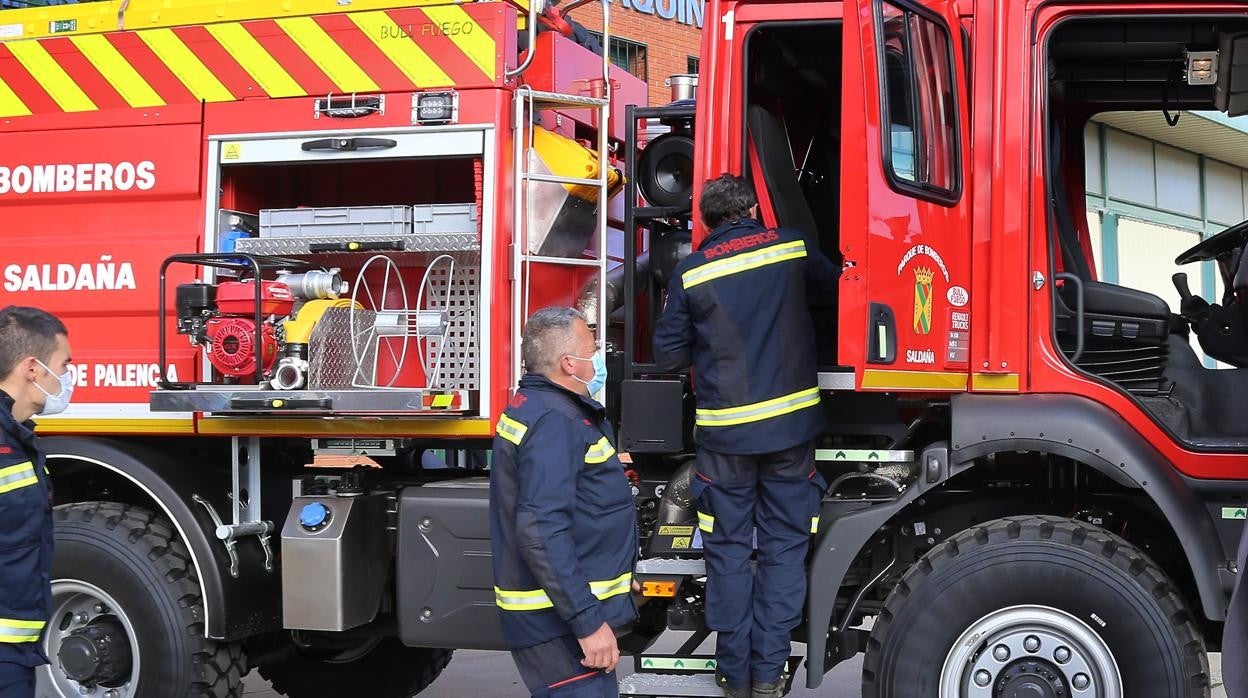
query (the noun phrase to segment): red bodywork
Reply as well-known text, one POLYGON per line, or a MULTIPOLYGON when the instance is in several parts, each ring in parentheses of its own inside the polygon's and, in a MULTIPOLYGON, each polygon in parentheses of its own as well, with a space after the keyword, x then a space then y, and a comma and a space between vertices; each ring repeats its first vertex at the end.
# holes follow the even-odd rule
MULTIPOLYGON (((744 121, 745 49, 750 31, 762 23, 841 20, 843 35, 840 249, 845 263, 839 299, 839 365, 853 368, 858 389, 926 395, 967 392, 1072 394, 1090 398, 1119 414, 1183 474, 1195 478, 1239 479, 1248 471, 1248 455, 1197 452, 1179 444, 1127 394, 1074 371, 1055 345, 1050 288, 1036 292, 1032 275, 1061 267, 1052 257, 1048 239, 1043 131, 1043 66, 1038 48, 1058 20, 1077 13, 1240 14, 1243 7, 1227 3, 1069 3, 926 0, 917 3, 952 29, 958 101, 961 174, 959 198, 953 203, 935 203, 900 194, 889 186, 885 172, 879 72, 874 58, 879 37, 872 2, 760 3, 709 0, 705 16, 699 113, 716 116, 697 120, 695 191, 706 177, 722 172, 756 172, 744 121), (869 304, 879 301, 897 309, 898 361, 880 367, 867 361, 869 304), (934 305, 930 330, 924 333, 909 322, 919 266, 932 273, 931 295, 934 305), (964 362, 949 359, 950 333, 969 334, 969 352, 964 362), (906 349, 934 353, 935 363, 905 365, 906 349)), ((765 189, 759 187, 764 219, 774 223, 765 189)), ((1064 184, 1082 200, 1081 174, 1064 184)), ((1091 250, 1085 225, 1079 225, 1085 255, 1091 250)), ((695 244, 707 231, 695 227, 695 244)))
MULTIPOLYGON (((5 249, 0 261, 0 302, 40 306, 65 319, 71 331, 77 380, 74 406, 63 418, 42 423, 43 433, 139 433, 358 434, 486 437, 509 396, 511 377, 511 248, 513 227, 513 95, 521 83, 540 91, 590 95, 602 89, 584 78, 601 72, 602 59, 554 32, 539 35, 533 63, 520 81, 504 75, 519 62, 517 25, 524 11, 506 2, 486 2, 242 21, 222 28, 206 15, 201 25, 170 27, 172 38, 130 31, 95 34, 80 22, 87 39, 103 38, 107 45, 94 47, 131 65, 151 90, 123 90, 118 75, 102 76, 79 42, 60 36, 41 39, 38 46, 67 74, 75 102, 49 93, 22 61, 33 49, 0 44, 0 97, 0 109, 18 110, 0 119, 0 227, 5 249), (342 199, 354 205, 491 201, 481 274, 489 278, 489 324, 481 328, 487 385, 471 418, 365 420, 213 419, 198 415, 160 415, 146 409, 157 380, 157 285, 160 263, 171 254, 216 251, 205 221, 211 198, 222 209, 250 211, 342 199), (295 178, 293 166, 225 167, 214 191, 208 164, 222 134, 352 133, 372 129, 414 129, 411 102, 415 91, 452 88, 458 96, 457 124, 488 126, 488 171, 479 159, 384 162, 324 168, 324 176, 295 178), (315 99, 352 93, 386 95, 386 110, 349 120, 316 116, 315 99), (195 56, 207 72, 175 74, 159 54, 174 40, 195 56), (286 75, 277 81, 270 64, 248 64, 242 54, 224 49, 230 43, 264 50, 286 75), (350 58, 358 72, 317 52, 328 48, 350 58), (49 183, 33 184, 35 168, 52 165, 49 183), (138 107, 144 99, 160 99, 162 106, 138 107)), ((586 275, 584 268, 536 269, 533 303, 573 303, 586 275)), ((181 381, 203 379, 199 350, 176 336, 173 314, 167 320, 169 378, 181 381)), ((620 104, 645 101, 645 84, 614 66, 611 77, 620 104)), ((594 132, 583 111, 564 113, 563 131, 581 139, 594 132)), ((167 283, 170 309, 176 285, 194 280, 194 266, 173 265, 167 283)), ((248 291, 221 313, 250 317, 253 299, 248 291)), ((406 269, 408 303, 414 306, 421 271, 406 269)), ((418 362, 408 361, 403 377, 421 379, 418 362)), ((341 263, 343 276, 353 283, 360 267, 341 263)), ((255 365, 246 362, 225 372, 242 377, 255 365)), ((222 331, 224 318, 207 329, 222 331)))

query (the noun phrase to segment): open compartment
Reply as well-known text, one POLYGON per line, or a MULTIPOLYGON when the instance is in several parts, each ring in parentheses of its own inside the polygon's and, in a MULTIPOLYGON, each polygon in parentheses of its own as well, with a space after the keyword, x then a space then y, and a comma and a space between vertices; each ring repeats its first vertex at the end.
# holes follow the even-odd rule
POLYGON ((481 363, 482 236, 485 226, 485 133, 464 131, 406 133, 364 138, 292 138, 216 143, 210 174, 221 195, 207 219, 218 223, 207 241, 208 253, 173 261, 202 267, 201 282, 167 291, 175 301, 179 329, 203 354, 201 381, 167 385, 153 396, 153 408, 214 412, 306 412, 376 414, 469 413, 478 408, 484 378, 481 363))

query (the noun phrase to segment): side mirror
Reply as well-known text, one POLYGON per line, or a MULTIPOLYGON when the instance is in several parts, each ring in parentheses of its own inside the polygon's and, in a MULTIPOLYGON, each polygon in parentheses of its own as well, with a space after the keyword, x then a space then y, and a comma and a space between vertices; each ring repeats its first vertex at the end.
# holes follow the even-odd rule
POLYGON ((1223 34, 1220 41, 1218 61, 1218 73, 1215 88, 1215 108, 1233 117, 1248 114, 1248 31, 1232 34, 1223 34))

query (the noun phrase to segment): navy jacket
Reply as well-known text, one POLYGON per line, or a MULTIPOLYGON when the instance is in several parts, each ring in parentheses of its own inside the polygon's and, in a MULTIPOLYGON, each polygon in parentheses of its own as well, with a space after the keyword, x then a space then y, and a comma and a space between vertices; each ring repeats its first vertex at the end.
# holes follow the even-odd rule
POLYGON ((806 297, 834 293, 840 270, 816 247, 808 244, 800 232, 790 229, 765 229, 757 220, 747 219, 718 226, 695 251, 678 264, 669 285, 666 305, 654 332, 654 356, 661 370, 676 371, 692 365, 697 406, 696 419, 698 447, 726 454, 760 454, 784 450, 815 438, 822 430, 813 324, 806 297))
POLYGON ((562 388, 543 376, 526 374, 515 397, 500 419, 493 445, 490 498, 492 553, 496 600, 500 608, 504 638, 511 649, 519 649, 570 634, 584 638, 605 623, 614 628, 630 624, 637 616, 630 589, 638 548, 636 512, 632 491, 613 445, 614 436, 599 403, 562 388))
POLYGON ((0 390, 0 661, 32 667, 47 663, 40 641, 48 619, 51 604, 50 581, 53 541, 53 529, 50 484, 43 455, 38 446, 33 422, 17 423, 12 415, 13 399, 0 390))

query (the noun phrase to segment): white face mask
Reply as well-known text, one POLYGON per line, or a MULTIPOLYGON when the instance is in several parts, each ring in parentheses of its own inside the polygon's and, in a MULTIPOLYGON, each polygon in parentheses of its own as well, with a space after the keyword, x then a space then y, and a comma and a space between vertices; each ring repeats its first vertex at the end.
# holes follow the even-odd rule
POLYGON ((47 392, 36 380, 35 384, 38 389, 45 394, 46 398, 45 404, 39 412, 40 415, 53 415, 63 412, 68 407, 74 388, 74 377, 71 371, 67 368, 64 374, 58 376, 44 362, 36 360, 38 364, 51 374, 57 377, 61 390, 55 395, 47 392))

